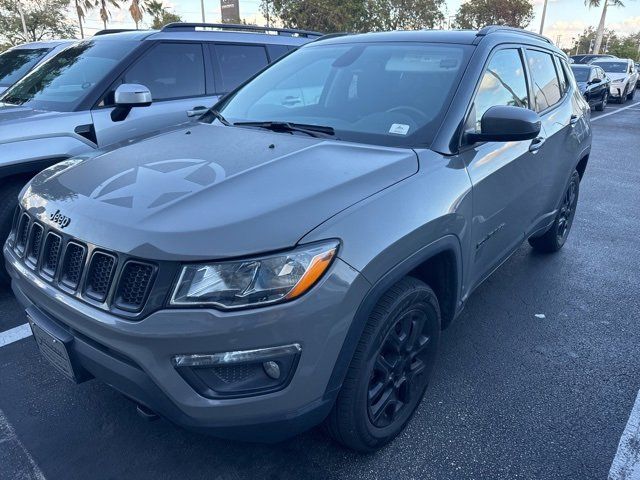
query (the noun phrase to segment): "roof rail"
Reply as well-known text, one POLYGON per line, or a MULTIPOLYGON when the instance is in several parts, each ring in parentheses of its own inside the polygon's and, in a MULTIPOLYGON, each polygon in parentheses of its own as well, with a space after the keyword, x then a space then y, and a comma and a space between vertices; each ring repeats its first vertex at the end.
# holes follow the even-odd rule
POLYGON ((191 23, 176 22, 165 25, 161 31, 195 31, 199 28, 217 30, 227 30, 271 34, 290 36, 296 36, 308 38, 314 37, 322 37, 323 33, 318 32, 295 29, 268 27, 264 27, 252 25, 233 24, 223 23, 191 23))
POLYGON ((129 32, 135 31, 139 31, 141 30, 131 29, 104 29, 99 31, 98 31, 93 35, 95 36, 99 36, 118 33, 129 32))
POLYGON ((553 43, 550 39, 544 36, 531 31, 526 30, 518 28, 501 25, 487 25, 477 32, 476 36, 484 36, 501 31, 506 32, 510 32, 514 33, 525 34, 534 37, 551 44, 553 43))
POLYGON ((323 35, 320 37, 314 40, 314 42, 325 40, 333 38, 337 38, 345 36, 353 35, 353 33, 347 32, 335 32, 337 33, 332 33, 323 35))

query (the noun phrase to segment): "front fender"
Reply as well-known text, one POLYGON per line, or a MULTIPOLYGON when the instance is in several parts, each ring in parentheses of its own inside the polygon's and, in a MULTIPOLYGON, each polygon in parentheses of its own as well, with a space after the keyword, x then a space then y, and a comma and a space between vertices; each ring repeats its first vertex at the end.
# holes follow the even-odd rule
POLYGON ((82 137, 73 135, 67 136, 47 136, 0 143, 0 178, 5 178, 9 176, 27 173, 36 173, 60 161, 95 149, 95 145, 82 137))

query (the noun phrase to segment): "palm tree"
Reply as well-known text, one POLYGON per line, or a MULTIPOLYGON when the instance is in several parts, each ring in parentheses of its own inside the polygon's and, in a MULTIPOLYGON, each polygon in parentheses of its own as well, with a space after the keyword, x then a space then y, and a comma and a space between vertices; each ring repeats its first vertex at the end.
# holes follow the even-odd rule
MULTIPOLYGON (((607 10, 608 6, 621 7, 625 6, 621 0, 604 0, 603 8, 600 20, 596 34, 593 51, 594 54, 598 54, 601 46, 604 33, 607 10)), ((585 3, 589 8, 594 7, 596 8, 600 6, 602 0, 585 0, 585 3)))
POLYGON ((75 0, 75 7, 78 19, 80 30, 81 38, 84 38, 83 23, 86 13, 94 7, 93 3, 89 0, 75 0))
POLYGON ((103 22, 105 30, 107 27, 107 23, 111 15, 108 9, 110 5, 120 10, 122 0, 95 0, 94 5, 95 7, 100 9, 100 17, 103 22))
POLYGON ((138 28, 138 24, 142 21, 143 13, 145 12, 145 8, 143 4, 143 0, 132 0, 129 10, 131 16, 134 21, 136 26, 136 31, 138 28))

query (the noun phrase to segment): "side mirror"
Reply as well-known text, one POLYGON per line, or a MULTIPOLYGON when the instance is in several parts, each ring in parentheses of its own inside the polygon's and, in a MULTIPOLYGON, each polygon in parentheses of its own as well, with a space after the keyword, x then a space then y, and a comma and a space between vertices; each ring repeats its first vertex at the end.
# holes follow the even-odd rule
POLYGON ((601 83, 602 80, 599 78, 595 78, 593 79, 588 83, 592 84, 596 84, 601 83))
POLYGON ((143 107, 151 105, 152 101, 152 96, 150 90, 145 86, 137 84, 123 84, 116 88, 114 96, 115 103, 117 106, 128 107, 143 107))
POLYGON ((125 120, 133 107, 146 107, 152 105, 152 96, 150 90, 143 85, 135 84, 123 84, 118 86, 114 93, 114 101, 116 108, 111 112, 111 117, 114 122, 125 120))
POLYGON ((489 141, 502 142, 527 140, 536 138, 540 132, 541 128, 541 120, 537 113, 531 110, 525 108, 510 106, 495 106, 488 109, 481 118, 481 133, 469 133, 466 137, 470 143, 489 141))

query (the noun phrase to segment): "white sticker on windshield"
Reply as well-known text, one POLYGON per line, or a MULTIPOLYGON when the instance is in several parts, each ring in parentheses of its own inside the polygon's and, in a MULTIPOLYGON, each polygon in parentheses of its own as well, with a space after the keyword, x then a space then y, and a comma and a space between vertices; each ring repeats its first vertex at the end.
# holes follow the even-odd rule
POLYGON ((394 124, 389 128, 389 133, 394 134, 401 135, 405 135, 408 133, 410 126, 405 124, 394 124))

